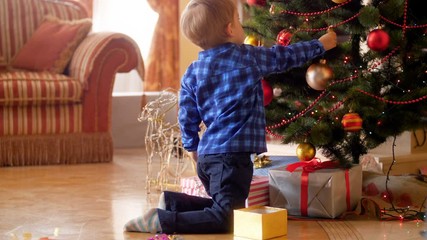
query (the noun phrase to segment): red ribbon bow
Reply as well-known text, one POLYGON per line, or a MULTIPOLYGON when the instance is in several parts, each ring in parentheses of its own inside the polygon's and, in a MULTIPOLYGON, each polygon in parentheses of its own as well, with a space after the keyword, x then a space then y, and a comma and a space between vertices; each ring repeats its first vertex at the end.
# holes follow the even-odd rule
POLYGON ((339 167, 339 163, 335 161, 326 161, 322 162, 317 158, 313 158, 312 160, 308 161, 303 161, 290 164, 286 167, 286 171, 293 172, 298 168, 302 167, 303 171, 306 172, 313 172, 320 169, 331 169, 339 167))

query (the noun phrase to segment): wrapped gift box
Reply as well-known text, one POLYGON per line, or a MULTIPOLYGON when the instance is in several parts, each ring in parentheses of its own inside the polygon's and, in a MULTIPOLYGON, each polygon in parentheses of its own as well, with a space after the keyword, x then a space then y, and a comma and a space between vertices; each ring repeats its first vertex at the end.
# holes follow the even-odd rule
POLYGON ((269 180, 268 176, 253 176, 248 197, 246 201, 246 207, 255 206, 268 206, 269 204, 269 180))
POLYGON ((199 176, 192 176, 190 177, 182 178, 180 183, 181 187, 181 192, 189 195, 203 197, 210 198, 210 197, 207 193, 202 183, 198 177, 199 176))
POLYGON ((269 171, 269 184, 270 206, 275 207, 286 208, 289 215, 329 218, 335 218, 347 211, 353 210, 357 205, 361 198, 362 190, 362 169, 360 165, 356 165, 351 168, 346 170, 337 168, 327 169, 320 169, 309 173, 301 169, 297 169, 293 172, 287 171, 285 166, 277 169, 273 169, 269 171))
POLYGON ((254 206, 247 208, 234 210, 234 236, 237 237, 253 239, 269 239, 287 235, 287 209, 276 208, 264 206, 254 206))
POLYGON ((273 169, 285 166, 300 161, 296 156, 269 156, 267 157, 271 160, 270 164, 265 166, 261 168, 255 168, 254 171, 253 175, 262 176, 267 176, 268 178, 268 173, 270 169, 273 169))
MULTIPOLYGON (((246 201, 246 207, 253 206, 265 206, 269 204, 269 180, 268 176, 254 176, 251 183, 249 195, 246 201)), ((181 192, 191 195, 196 196, 205 197, 209 197, 205 190, 205 189, 199 178, 195 176, 185 178, 181 179, 181 192)))

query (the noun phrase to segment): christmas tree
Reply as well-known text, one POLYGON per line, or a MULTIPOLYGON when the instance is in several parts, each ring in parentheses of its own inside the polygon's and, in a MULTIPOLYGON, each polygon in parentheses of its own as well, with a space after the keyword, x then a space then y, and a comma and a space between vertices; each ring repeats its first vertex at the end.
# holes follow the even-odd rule
POLYGON ((265 76, 263 83, 267 125, 266 131, 269 135, 286 143, 296 143, 300 146, 311 146, 330 159, 338 161, 344 167, 359 163, 359 158, 391 137, 399 136, 403 132, 421 128, 427 125, 427 36, 427 16, 423 7, 423 1, 415 0, 374 0, 370 1, 350 0, 312 0, 308 1, 290 0, 248 0, 244 6, 248 16, 243 24, 247 35, 246 44, 269 46, 276 44, 287 45, 299 41, 317 39, 329 29, 336 31, 339 42, 337 47, 327 52, 320 58, 312 61, 303 66, 288 71, 265 76))

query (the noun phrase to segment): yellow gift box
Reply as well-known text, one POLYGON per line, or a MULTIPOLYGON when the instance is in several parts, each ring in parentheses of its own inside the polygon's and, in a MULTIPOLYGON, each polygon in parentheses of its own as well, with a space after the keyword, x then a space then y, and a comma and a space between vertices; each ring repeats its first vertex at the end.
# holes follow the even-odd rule
POLYGON ((239 237, 253 239, 269 239, 282 236, 287 235, 287 210, 282 208, 277 208, 265 206, 255 206, 246 208, 234 210, 234 236, 239 237))

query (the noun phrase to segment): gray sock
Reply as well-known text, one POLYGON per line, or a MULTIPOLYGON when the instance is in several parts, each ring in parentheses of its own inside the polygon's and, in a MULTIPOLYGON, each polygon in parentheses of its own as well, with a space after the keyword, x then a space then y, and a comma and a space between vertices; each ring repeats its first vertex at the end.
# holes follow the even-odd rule
POLYGON ((156 233, 161 232, 161 228, 157 210, 156 208, 151 208, 147 213, 140 217, 131 220, 125 225, 124 230, 130 232, 145 232, 156 233))

